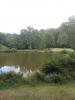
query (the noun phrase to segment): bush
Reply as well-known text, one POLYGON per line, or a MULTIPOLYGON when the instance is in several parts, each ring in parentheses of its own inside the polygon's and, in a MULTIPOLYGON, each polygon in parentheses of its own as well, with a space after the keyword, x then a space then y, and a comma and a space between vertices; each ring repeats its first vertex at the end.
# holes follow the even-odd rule
POLYGON ((60 66, 57 66, 51 63, 47 63, 49 64, 44 64, 41 70, 42 72, 46 74, 59 73, 61 71, 60 66))
POLYGON ((41 67, 41 71, 47 75, 48 74, 56 73, 57 74, 61 73, 66 70, 71 71, 75 71, 75 58, 70 57, 70 55, 65 55, 59 54, 61 55, 55 55, 55 56, 51 58, 50 63, 45 64, 41 67))
POLYGON ((62 54, 67 54, 69 52, 65 50, 63 50, 59 52, 62 54))
POLYGON ((53 75, 48 75, 45 77, 45 81, 48 83, 60 83, 58 84, 64 83, 68 80, 65 79, 67 78, 62 75, 58 74, 51 74, 53 75))
POLYGON ((53 56, 55 57, 51 58, 50 63, 44 64, 41 69, 42 72, 46 74, 58 73, 62 73, 61 72, 63 68, 64 67, 68 64, 69 58, 70 57, 66 57, 59 55, 61 56, 57 55, 59 56, 53 56))
POLYGON ((9 72, 7 73, 1 73, 0 76, 0 89, 3 88, 7 88, 11 86, 17 85, 18 84, 22 84, 23 81, 24 83, 23 76, 21 73, 9 72))
POLYGON ((14 48, 12 48, 10 49, 4 50, 3 52, 7 53, 11 53, 12 52, 13 53, 18 51, 14 48))
POLYGON ((45 77, 45 76, 42 72, 38 71, 34 72, 33 73, 33 74, 27 78, 29 80, 27 81, 34 82, 39 82, 37 83, 42 82, 43 82, 45 77))
POLYGON ((58 83, 62 83, 67 81, 74 80, 75 78, 75 59, 74 54, 72 58, 72 54, 63 54, 65 55, 59 54, 61 55, 55 55, 55 56, 51 58, 50 63, 45 64, 41 67, 40 71, 45 74, 45 81, 47 82, 58 83))
POLYGON ((69 52, 70 57, 75 59, 75 52, 69 52))

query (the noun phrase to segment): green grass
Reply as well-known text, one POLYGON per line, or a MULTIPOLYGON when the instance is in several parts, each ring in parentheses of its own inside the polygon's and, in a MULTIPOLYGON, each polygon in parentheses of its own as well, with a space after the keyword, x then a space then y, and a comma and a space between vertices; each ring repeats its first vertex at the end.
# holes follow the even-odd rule
MULTIPOLYGON (((52 52, 50 53, 54 52, 52 53, 58 53, 62 51, 71 52, 75 51, 74 50, 70 48, 51 48, 47 49, 30 49, 20 50, 16 50, 19 52, 42 52, 40 53, 45 52, 52 52)), ((10 49, 7 47, 1 44, 0 45, 0 51, 6 51, 8 53, 13 51, 17 51, 15 50, 17 49, 12 49, 14 48, 10 49)))
POLYGON ((1 44, 0 45, 0 51, 9 49, 9 48, 1 44))
POLYGON ((13 53, 17 51, 15 48, 11 48, 11 49, 1 44, 0 45, 0 53, 11 53, 12 52, 13 53))
POLYGON ((60 52, 64 50, 69 52, 73 52, 74 50, 70 48, 52 48, 49 50, 52 50, 54 52, 60 52))
POLYGON ((0 91, 0 100, 75 100, 75 84, 73 83, 68 83, 70 84, 62 85, 47 85, 43 86, 31 87, 22 87, 14 89, 12 89, 4 90, 0 91))
POLYGON ((40 52, 47 52, 51 51, 55 53, 56 52, 60 52, 64 50, 68 52, 73 52, 74 50, 70 48, 51 48, 47 49, 29 49, 31 50, 27 49, 23 50, 17 50, 22 52, 26 51, 28 51, 35 52, 33 51, 40 52))

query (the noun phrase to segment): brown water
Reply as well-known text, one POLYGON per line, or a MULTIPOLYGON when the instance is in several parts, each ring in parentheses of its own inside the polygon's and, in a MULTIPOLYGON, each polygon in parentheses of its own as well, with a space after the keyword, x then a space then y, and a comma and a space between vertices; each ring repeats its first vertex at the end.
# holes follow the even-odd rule
POLYGON ((12 53, 0 53, 0 66, 8 65, 9 66, 19 66, 22 68, 20 69, 25 68, 29 69, 34 70, 41 66, 43 64, 49 61, 50 59, 51 54, 49 53, 42 52, 30 51, 18 51, 20 52, 12 53))

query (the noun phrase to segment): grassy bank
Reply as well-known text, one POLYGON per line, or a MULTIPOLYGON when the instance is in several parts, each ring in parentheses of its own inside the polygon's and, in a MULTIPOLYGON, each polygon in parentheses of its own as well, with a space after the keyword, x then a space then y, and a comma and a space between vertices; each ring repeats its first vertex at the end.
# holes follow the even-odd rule
POLYGON ((70 52, 74 52, 74 50, 70 48, 50 48, 48 49, 31 49, 19 50, 17 51, 20 52, 28 51, 35 52, 33 51, 38 52, 52 52, 50 53, 54 52, 52 53, 58 53, 62 51, 70 52))
POLYGON ((42 67, 41 65, 38 70, 28 74, 29 75, 27 75, 23 73, 16 73, 12 72, 4 73, 0 73, 0 100, 75 100, 75 53, 73 52, 68 52, 62 51, 62 52, 55 54, 52 55, 54 56, 51 56, 49 63, 45 63, 42 67))
POLYGON ((1 44, 0 45, 0 53, 13 53, 18 51, 14 48, 10 48, 5 46, 1 44))
POLYGON ((24 86, 37 86, 41 85, 39 86, 46 84, 63 84, 67 83, 71 81, 75 81, 75 53, 68 53, 64 54, 62 53, 58 53, 60 54, 56 54, 52 56, 51 57, 50 62, 43 65, 38 68, 38 70, 31 72, 24 72, 26 73, 22 72, 24 73, 20 72, 18 73, 12 72, 4 73, 0 73, 0 89, 4 89, 13 87, 24 86))

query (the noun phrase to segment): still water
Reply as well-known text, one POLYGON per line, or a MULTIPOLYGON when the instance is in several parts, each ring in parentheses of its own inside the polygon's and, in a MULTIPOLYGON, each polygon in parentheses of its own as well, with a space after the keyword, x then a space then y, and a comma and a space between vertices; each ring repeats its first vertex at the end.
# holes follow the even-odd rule
POLYGON ((3 73, 12 72, 12 71, 17 73, 21 72, 19 65, 17 68, 14 66, 1 66, 0 69, 0 73, 3 73))
POLYGON ((20 66, 21 69, 27 68, 29 71, 29 69, 34 70, 38 68, 43 64, 49 61, 51 56, 51 54, 46 52, 42 52, 32 51, 18 51, 20 52, 12 53, 0 53, 0 67, 5 66, 16 66, 16 67, 20 66))

